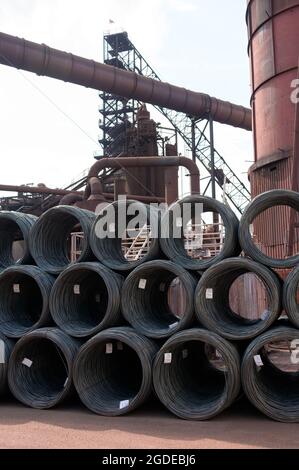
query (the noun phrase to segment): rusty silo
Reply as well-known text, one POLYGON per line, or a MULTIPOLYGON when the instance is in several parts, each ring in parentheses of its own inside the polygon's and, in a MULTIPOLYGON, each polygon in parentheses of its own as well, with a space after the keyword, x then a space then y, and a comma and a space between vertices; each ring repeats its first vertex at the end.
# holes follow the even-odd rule
MULTIPOLYGON (((249 37, 248 49, 251 67, 252 99, 255 163, 249 170, 251 187, 253 197, 268 190, 280 188, 298 190, 298 143, 299 118, 295 119, 299 107, 291 98, 298 75, 299 37, 299 0, 248 0, 248 4, 246 17, 249 37)), ((269 255, 278 258, 284 258, 298 251, 298 230, 296 216, 286 207, 277 207, 257 217, 254 227, 256 242, 260 244, 263 251, 269 255)))

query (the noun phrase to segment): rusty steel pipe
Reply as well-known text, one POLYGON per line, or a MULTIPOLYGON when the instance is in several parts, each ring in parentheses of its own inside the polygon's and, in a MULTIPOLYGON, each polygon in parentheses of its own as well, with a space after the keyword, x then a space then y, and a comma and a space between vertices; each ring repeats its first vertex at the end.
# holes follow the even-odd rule
MULTIPOLYGON (((28 186, 23 185, 19 186, 17 185, 6 185, 0 184, 0 191, 14 192, 25 193, 34 193, 59 195, 67 197, 67 196, 71 196, 70 199, 67 199, 68 202, 63 202, 63 204, 68 205, 75 202, 79 200, 80 196, 83 198, 83 191, 77 191, 61 189, 58 188, 54 189, 46 187, 28 186)), ((137 200, 141 202, 163 202, 166 200, 162 197, 127 194, 127 198, 137 200)), ((106 198, 104 199, 114 199, 114 194, 105 192, 101 194, 106 198)), ((60 200, 60 204, 62 204, 62 200, 60 200)))
MULTIPOLYGON (((131 167, 164 167, 183 166, 189 170, 190 174, 190 190, 191 194, 200 193, 200 184, 199 186, 200 174, 197 165, 192 160, 185 157, 172 156, 168 157, 156 157, 131 157, 103 158, 97 161, 90 169, 87 177, 88 179, 98 176, 99 172, 105 168, 112 168, 121 169, 131 167)), ((167 185, 165 188, 166 192, 165 197, 166 201, 170 200, 173 202, 172 194, 167 194, 167 185)), ((88 185, 86 188, 85 198, 88 198, 89 194, 88 185)))
POLYGON ((211 116, 215 121, 248 130, 252 130, 251 110, 242 106, 223 101, 203 93, 195 92, 142 76, 135 73, 97 62, 39 44, 0 32, 0 63, 9 66, 80 85, 126 97, 140 100, 147 103, 160 106, 200 118, 211 116))
POLYGON ((57 188, 54 189, 43 186, 39 187, 40 186, 12 185, 8 185, 0 184, 0 191, 14 192, 25 193, 31 193, 48 194, 59 195, 63 196, 71 193, 80 194, 79 192, 57 188))

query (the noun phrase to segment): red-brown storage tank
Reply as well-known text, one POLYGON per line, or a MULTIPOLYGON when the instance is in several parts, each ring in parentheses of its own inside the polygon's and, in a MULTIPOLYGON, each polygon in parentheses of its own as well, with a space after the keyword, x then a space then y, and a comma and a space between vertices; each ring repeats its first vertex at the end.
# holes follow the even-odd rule
MULTIPOLYGON (((246 15, 249 38, 249 44, 248 48, 251 67, 253 121, 255 162, 250 169, 250 178, 253 197, 265 191, 277 188, 292 189, 298 190, 297 181, 297 162, 294 158, 295 115, 296 106, 291 99, 291 93, 295 90, 290 86, 298 76, 299 42, 299 0, 249 0, 246 15)), ((258 219, 254 225, 255 236, 258 242, 263 245, 263 249, 268 255, 282 258, 293 253, 287 252, 290 221, 290 210, 282 208, 277 208, 270 213, 258 219)), ((295 228, 293 252, 297 251, 298 230, 295 228)))

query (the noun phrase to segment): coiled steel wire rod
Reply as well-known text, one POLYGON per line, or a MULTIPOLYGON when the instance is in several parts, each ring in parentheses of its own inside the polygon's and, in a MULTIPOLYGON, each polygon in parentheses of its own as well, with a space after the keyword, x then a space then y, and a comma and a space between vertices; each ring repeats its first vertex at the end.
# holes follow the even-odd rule
POLYGON ((33 408, 43 409, 50 408, 64 401, 73 392, 73 383, 72 379, 73 373, 73 362, 81 343, 76 340, 57 328, 41 328, 25 335, 17 342, 10 357, 8 372, 8 381, 11 392, 22 403, 33 408))
POLYGON ((180 266, 170 261, 162 260, 154 260, 143 264, 130 273, 123 284, 121 302, 123 315, 132 326, 143 335, 154 338, 165 338, 180 330, 190 326, 194 320, 194 311, 193 298, 197 280, 193 275, 180 266), (175 279, 179 281, 182 289, 181 295, 184 302, 183 311, 175 314, 170 307, 169 300, 169 289, 175 279))
POLYGON ((281 313, 281 283, 277 275, 264 266, 253 261, 247 258, 238 257, 225 260, 210 268, 204 273, 198 283, 195 293, 195 310, 198 321, 204 326, 228 339, 235 340, 251 338, 261 333, 271 326, 281 313), (260 319, 254 320, 247 319, 235 313, 230 306, 229 299, 229 292, 230 288, 236 279, 246 273, 253 273, 263 282, 267 299, 267 308, 262 314, 260 319))
POLYGON ((215 416, 232 404, 239 394, 240 386, 240 358, 236 347, 215 333, 202 329, 196 328, 180 332, 171 337, 163 346, 158 353, 154 362, 153 373, 154 388, 161 402, 174 414, 184 419, 203 420, 209 419, 215 416))
POLYGON ((290 272, 285 280, 283 287, 283 306, 286 313, 290 321, 295 327, 299 328, 299 306, 297 302, 297 291, 299 283, 299 265, 290 272))
POLYGON ((0 270, 8 267, 12 265, 29 264, 33 263, 33 260, 30 254, 28 244, 29 233, 37 218, 36 216, 10 211, 0 211, 0 270), (19 251, 20 249, 21 255, 18 259, 15 259, 13 247, 14 242, 20 242, 19 251))
POLYGON ((299 330, 286 326, 278 326, 271 329, 254 339, 250 344, 246 350, 243 358, 241 372, 242 382, 244 391, 248 398, 253 404, 257 408, 263 413, 272 419, 283 422, 299 422, 299 373, 298 369, 299 351, 299 330), (276 341, 279 347, 284 342, 288 344, 289 350, 286 357, 281 362, 280 367, 273 364, 269 357, 269 351, 267 351, 267 347, 275 345, 276 341))
POLYGON ((135 409, 148 399, 152 391, 152 363, 158 347, 154 342, 144 337, 129 327, 117 327, 102 331, 85 343, 80 349, 74 365, 74 382, 81 401, 92 411, 101 415, 112 416, 123 415, 135 409))
POLYGON ((134 200, 118 200, 106 206, 98 213, 90 234, 90 243, 93 253, 99 261, 111 269, 119 271, 127 271, 135 268, 145 262, 159 257, 160 252, 159 239, 159 212, 157 208, 134 200), (127 238, 132 240, 132 245, 127 247, 129 251, 125 253, 122 246, 122 239, 127 238), (134 222, 135 216, 140 217, 140 222, 135 229, 134 222), (104 232, 104 228, 108 229, 104 232), (132 256, 129 256, 131 251, 132 256))
POLYGON ((14 342, 6 337, 1 333, 0 334, 0 396, 2 396, 7 392, 8 386, 7 382, 8 364, 9 358, 14 346, 14 342))
POLYGON ((115 273, 99 263, 93 262, 83 262, 69 267, 60 274, 53 287, 50 298, 50 308, 52 316, 56 324, 71 336, 80 337, 84 337, 93 335, 104 329, 118 324, 123 322, 120 310, 120 292, 123 281, 123 277, 115 273))
MULTIPOLYGON (((180 200, 169 208, 169 210, 162 216, 161 223, 161 235, 160 242, 161 248, 167 257, 186 269, 199 271, 204 270, 224 259, 233 256, 237 256, 241 251, 239 246, 238 237, 238 220, 232 209, 220 202, 207 196, 195 195, 191 195, 180 200), (197 227, 197 233, 202 236, 202 226, 201 215, 207 212, 212 212, 220 215, 225 231, 223 244, 219 252, 214 256, 192 258, 187 252, 185 246, 184 230, 188 222, 189 215, 197 227)), ((219 222, 209 224, 215 227, 214 231, 219 232, 219 222)), ((202 247, 204 250, 205 246, 203 243, 202 247)))
POLYGON ((51 325, 52 321, 49 309, 49 297, 55 278, 35 266, 20 266, 9 267, 0 274, 0 331, 8 337, 13 338, 19 338, 26 333, 43 326, 51 325))
POLYGON ((95 219, 95 214, 90 211, 71 206, 61 205, 50 209, 40 216, 30 232, 29 244, 31 253, 37 265, 42 269, 52 274, 57 275, 71 263, 70 254, 71 249, 70 238, 72 232, 83 232, 83 237, 81 241, 80 252, 76 262, 92 260, 93 256, 89 244, 89 234, 93 220, 95 219))
MULTIPOLYGON (((239 228, 239 237, 240 243, 245 254, 249 256, 256 261, 272 268, 290 268, 297 265, 299 261, 299 254, 279 259, 269 256, 262 252, 253 239, 251 233, 251 227, 255 220, 260 214, 268 209, 278 206, 288 206, 298 212, 299 210, 299 193, 288 190, 277 189, 265 192, 255 197, 245 210, 241 218, 239 228)), ((257 240, 262 244, 264 240, 257 240)))

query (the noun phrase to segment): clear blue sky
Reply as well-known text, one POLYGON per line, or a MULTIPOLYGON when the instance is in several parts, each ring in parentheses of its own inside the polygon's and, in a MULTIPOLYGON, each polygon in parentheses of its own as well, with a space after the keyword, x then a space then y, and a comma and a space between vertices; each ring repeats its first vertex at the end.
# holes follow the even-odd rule
MULTIPOLYGON (((109 28, 108 19, 114 19, 116 27, 127 30, 132 41, 165 81, 209 94, 249 107, 250 87, 245 16, 246 0, 75 0, 2 0, 0 4, 0 31, 12 34, 91 58, 102 60, 102 35, 109 28)), ((93 151, 97 149, 99 99, 95 91, 22 72, 0 66, 0 122, 1 128, 0 151, 2 159, 0 183, 35 183, 43 182, 50 186, 66 185, 71 179, 93 163, 93 151), (47 100, 45 96, 58 106, 69 118, 60 112, 47 100), (43 94, 38 93, 37 86, 43 94), (79 129, 74 122, 85 131, 79 129)), ((217 124, 215 145, 218 150, 240 175, 246 171, 249 165, 246 160, 253 160, 251 133, 217 124)), ((241 175, 246 181, 246 174, 241 175)))

